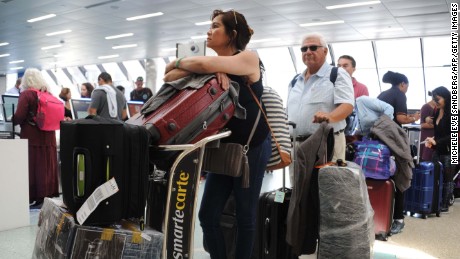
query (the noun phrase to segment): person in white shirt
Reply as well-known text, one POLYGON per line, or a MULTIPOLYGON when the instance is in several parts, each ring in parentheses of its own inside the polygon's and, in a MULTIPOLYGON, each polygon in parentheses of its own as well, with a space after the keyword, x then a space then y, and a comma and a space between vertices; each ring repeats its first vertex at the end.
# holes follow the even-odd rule
POLYGON ((9 89, 5 92, 5 94, 14 95, 19 95, 20 93, 21 78, 18 78, 16 81, 16 83, 14 87, 9 89))

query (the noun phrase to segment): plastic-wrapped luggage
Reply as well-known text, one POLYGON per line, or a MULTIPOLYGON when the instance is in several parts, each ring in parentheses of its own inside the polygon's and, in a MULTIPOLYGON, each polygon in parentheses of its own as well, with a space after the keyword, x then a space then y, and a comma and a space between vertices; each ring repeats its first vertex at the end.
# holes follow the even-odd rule
POLYGON ((364 175, 359 165, 349 161, 345 167, 339 160, 337 165, 327 166, 320 168, 318 175, 319 205, 320 209, 320 218, 318 258, 373 258, 374 229, 373 220, 374 212, 370 204, 364 175))
POLYGON ((142 232, 138 227, 138 223, 124 220, 115 223, 105 227, 84 226, 76 224, 75 220, 66 209, 62 205, 62 201, 53 199, 45 198, 39 217, 37 234, 32 259, 39 259, 91 258, 108 259, 116 258, 125 259, 131 258, 154 259, 160 259, 164 238, 163 234, 147 227, 142 232))

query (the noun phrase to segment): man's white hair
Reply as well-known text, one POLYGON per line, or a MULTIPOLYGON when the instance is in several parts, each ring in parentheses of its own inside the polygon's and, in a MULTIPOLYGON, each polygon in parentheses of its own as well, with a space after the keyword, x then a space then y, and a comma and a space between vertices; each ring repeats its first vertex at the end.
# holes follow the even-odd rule
POLYGON ((28 90, 26 89, 32 88, 44 91, 50 92, 50 89, 41 73, 38 69, 34 68, 27 68, 22 78, 21 86, 23 90, 28 90))
POLYGON ((304 36, 301 43, 302 45, 304 41, 308 39, 319 39, 321 46, 328 48, 327 47, 327 43, 323 35, 315 32, 316 33, 310 33, 304 36))

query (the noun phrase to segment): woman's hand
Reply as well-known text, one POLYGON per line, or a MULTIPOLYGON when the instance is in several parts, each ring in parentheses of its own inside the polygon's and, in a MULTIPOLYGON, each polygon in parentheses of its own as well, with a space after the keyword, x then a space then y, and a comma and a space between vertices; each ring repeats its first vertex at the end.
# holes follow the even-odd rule
POLYGON ((230 80, 226 73, 218 72, 217 71, 216 75, 218 83, 220 83, 221 87, 224 91, 228 90, 230 86, 230 80))
POLYGON ((177 60, 178 59, 174 60, 168 64, 166 66, 165 71, 165 75, 169 73, 171 71, 176 68, 175 65, 177 61, 177 60))
POLYGON ((190 72, 185 70, 179 69, 174 69, 165 74, 164 79, 163 77, 164 82, 169 82, 174 81, 181 78, 185 77, 193 73, 190 72))
POLYGON ((430 148, 432 148, 435 144, 436 146, 436 140, 435 142, 434 137, 427 137, 425 140, 425 147, 430 148))
POLYGON ((428 116, 425 118, 425 122, 429 124, 433 124, 433 117, 428 116))

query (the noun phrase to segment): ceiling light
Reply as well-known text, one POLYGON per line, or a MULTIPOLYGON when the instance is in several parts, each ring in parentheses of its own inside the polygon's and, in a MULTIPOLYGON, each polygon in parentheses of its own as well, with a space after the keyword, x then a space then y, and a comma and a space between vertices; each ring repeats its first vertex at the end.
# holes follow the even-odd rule
POLYGON ((62 34, 69 33, 73 31, 71 30, 65 30, 61 31, 58 31, 50 33, 47 33, 46 36, 50 36, 62 34))
POLYGON ((60 44, 56 44, 58 45, 52 45, 40 48, 43 50, 46 50, 56 48, 62 47, 62 45, 60 44))
POLYGON ((0 54, 0 57, 6 57, 11 55, 7 53, 8 54, 0 54))
POLYGON ((15 61, 11 61, 9 62, 10 64, 21 63, 25 61, 23 60, 17 60, 15 61))
POLYGON ((369 33, 382 32, 386 32, 401 31, 404 29, 400 27, 392 27, 390 28, 375 29, 369 30, 365 30, 361 32, 365 33, 369 33))
POLYGON ((281 39, 277 38, 264 38, 266 39, 251 40, 250 43, 257 43, 264 42, 273 41, 277 41, 281 39))
POLYGON ((346 8, 360 6, 369 5, 378 4, 382 2, 380 1, 369 1, 365 2, 359 2, 347 4, 334 5, 330 6, 326 6, 326 9, 330 9, 328 10, 335 9, 346 8))
POLYGON ((310 23, 300 24, 299 26, 303 27, 320 26, 324 25, 339 24, 344 23, 344 21, 342 20, 337 20, 333 21, 321 22, 310 23))
POLYGON ((195 25, 199 26, 204 25, 208 25, 212 23, 212 21, 206 21, 202 22, 196 22, 195 25))
POLYGON ((114 39, 118 38, 127 37, 133 36, 133 33, 126 33, 124 34, 114 35, 105 37, 105 39, 109 40, 110 39, 114 39))
POLYGON ((195 40, 198 39, 203 39, 207 38, 207 35, 200 35, 196 36, 191 36, 191 39, 195 40))
POLYGON ((34 18, 27 20, 27 22, 32 23, 38 21, 40 21, 46 19, 52 18, 56 16, 55 14, 51 14, 47 15, 34 18))
POLYGON ((11 67, 10 70, 19 70, 25 68, 23 67, 11 67))
POLYGON ((0 46, 5 46, 10 44, 7 42, 2 42, 1 41, 0 46))
POLYGON ((160 51, 167 52, 172 51, 176 51, 176 48, 165 48, 160 51))
POLYGON ((155 12, 157 13, 153 13, 137 16, 126 18, 127 21, 131 21, 135 20, 148 18, 158 16, 160 16, 164 14, 161 12, 155 12))
POLYGON ((123 45, 113 46, 112 49, 119 49, 126 48, 137 47, 137 44, 126 44, 128 45, 123 45))
POLYGON ((115 55, 100 56, 99 55, 98 59, 107 59, 119 57, 119 55, 117 54, 113 54, 115 55))
POLYGON ((57 54, 53 55, 53 57, 62 57, 64 55, 60 54, 57 54))

